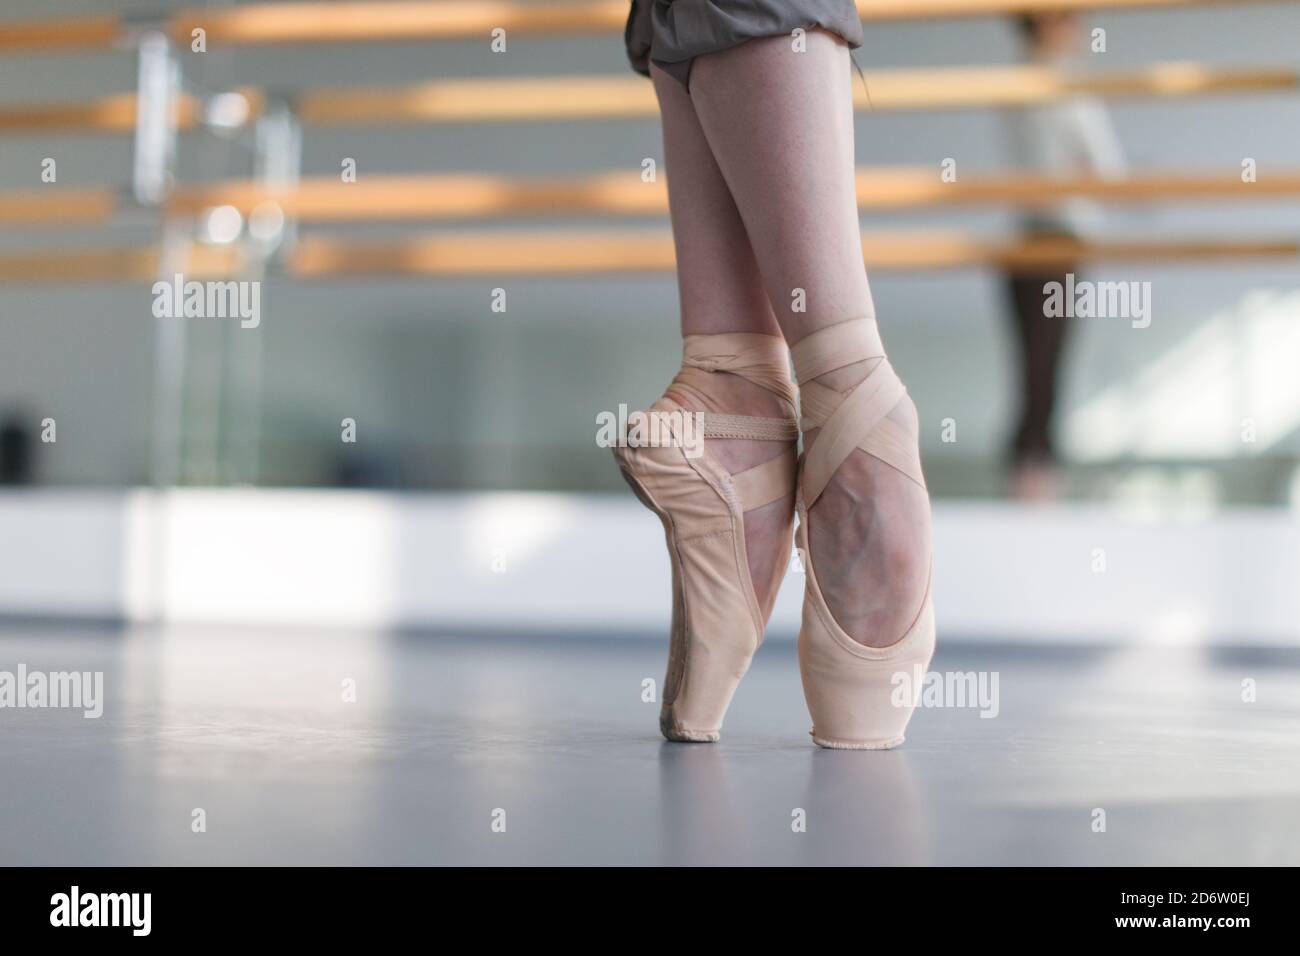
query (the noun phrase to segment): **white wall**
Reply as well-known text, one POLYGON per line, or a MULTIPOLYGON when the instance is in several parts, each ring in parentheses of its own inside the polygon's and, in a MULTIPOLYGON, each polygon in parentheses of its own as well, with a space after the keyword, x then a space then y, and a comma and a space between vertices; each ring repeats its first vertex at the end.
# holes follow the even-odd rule
MULTIPOLYGON (((6 528, 6 547, 0 554, 0 615, 148 620, 193 624, 554 630, 605 635, 667 633, 671 576, 658 521, 631 499, 545 494, 397 495, 369 492, 247 490, 106 493, 34 492, 0 494, 0 527, 6 528)), ((1214 515, 1137 512, 1100 508, 1025 508, 940 502, 935 515, 935 598, 942 640, 1193 643, 1295 647, 1300 640, 1300 519, 1271 509, 1238 509, 1214 515)), ((803 576, 788 572, 768 631, 772 640, 789 640, 797 633, 803 576)))

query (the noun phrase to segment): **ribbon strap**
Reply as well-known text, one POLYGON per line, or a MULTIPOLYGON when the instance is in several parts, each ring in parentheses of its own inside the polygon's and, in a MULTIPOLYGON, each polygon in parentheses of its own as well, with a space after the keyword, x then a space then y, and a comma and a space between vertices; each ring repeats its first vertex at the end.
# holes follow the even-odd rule
POLYGON ((805 450, 802 484, 805 506, 811 508, 838 469, 856 448, 884 461, 924 487, 916 441, 909 431, 886 417, 907 393, 885 356, 875 323, 869 319, 857 319, 829 326, 802 339, 792 350, 797 375, 803 391, 804 429, 821 428, 811 448, 805 450), (854 388, 842 393, 812 380, 829 372, 873 358, 880 360, 854 388))
POLYGON ((796 400, 795 389, 790 379, 788 354, 783 337, 758 333, 722 333, 706 335, 692 335, 684 337, 682 368, 674 382, 675 386, 687 391, 705 407, 711 407, 705 375, 715 372, 727 372, 737 375, 793 404, 796 400))

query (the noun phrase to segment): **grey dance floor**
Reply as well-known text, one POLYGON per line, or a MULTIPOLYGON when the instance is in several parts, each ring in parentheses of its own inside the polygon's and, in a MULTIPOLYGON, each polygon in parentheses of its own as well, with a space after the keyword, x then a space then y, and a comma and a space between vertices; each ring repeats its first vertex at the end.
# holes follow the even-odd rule
POLYGON ((948 644, 933 669, 998 673, 999 714, 982 719, 976 709, 921 709, 901 750, 881 753, 823 752, 810 745, 792 642, 768 641, 741 688, 719 745, 663 743, 656 732, 657 705, 641 702, 643 678, 662 679, 663 642, 615 635, 564 638, 546 634, 451 636, 220 630, 120 631, 7 625, 0 633, 0 670, 101 670, 105 676, 105 713, 97 720, 69 710, 0 709, 0 864, 1300 864, 1300 659, 1294 653, 1148 648, 1082 650, 948 644), (206 832, 192 831, 195 809, 205 814, 206 832), (356 702, 344 702, 344 681, 355 681, 356 702), (1256 701, 1242 701, 1245 680, 1254 681, 1256 701), (800 810, 807 830, 793 831, 800 810))

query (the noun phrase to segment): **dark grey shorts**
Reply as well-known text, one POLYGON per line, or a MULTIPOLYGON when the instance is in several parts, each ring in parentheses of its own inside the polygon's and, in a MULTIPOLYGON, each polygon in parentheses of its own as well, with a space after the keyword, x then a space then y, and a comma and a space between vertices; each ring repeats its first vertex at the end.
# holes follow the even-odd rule
POLYGON ((862 44, 862 29, 854 0, 633 0, 625 31, 625 40, 628 56, 634 70, 648 76, 651 62, 687 86, 692 60, 697 56, 730 48, 756 38, 790 34, 796 28, 822 28, 840 36, 854 49, 862 44))

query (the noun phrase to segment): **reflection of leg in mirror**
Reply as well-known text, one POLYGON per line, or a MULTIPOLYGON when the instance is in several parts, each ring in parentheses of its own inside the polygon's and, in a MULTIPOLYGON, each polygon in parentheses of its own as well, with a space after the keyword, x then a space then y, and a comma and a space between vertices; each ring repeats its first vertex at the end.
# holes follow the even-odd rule
POLYGON ((1019 410, 1017 425, 1011 442, 1008 492, 1021 502, 1045 502, 1060 497, 1062 483, 1053 434, 1054 418, 1060 372, 1072 322, 1068 315, 1046 316, 1044 305, 1045 287, 1053 282, 1064 283, 1070 269, 1008 277, 1008 286, 1013 312, 1013 331, 1017 346, 1019 410))

